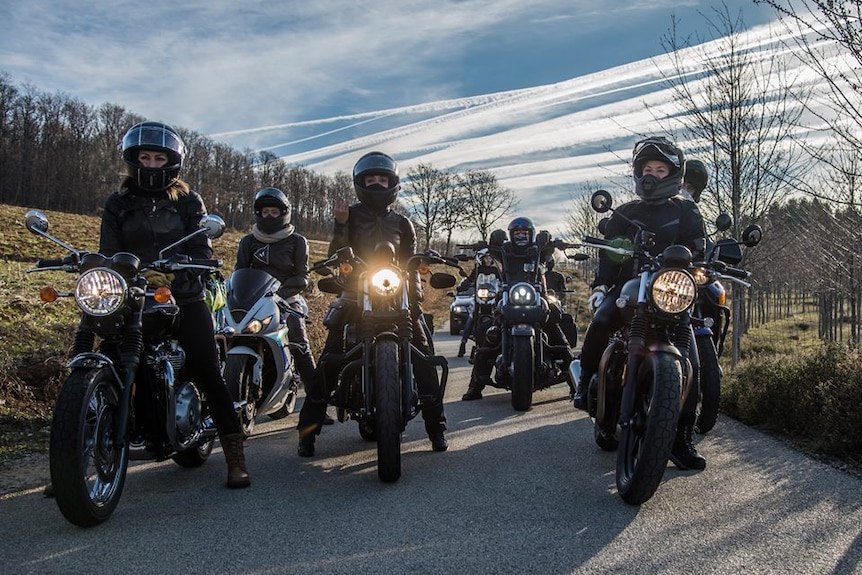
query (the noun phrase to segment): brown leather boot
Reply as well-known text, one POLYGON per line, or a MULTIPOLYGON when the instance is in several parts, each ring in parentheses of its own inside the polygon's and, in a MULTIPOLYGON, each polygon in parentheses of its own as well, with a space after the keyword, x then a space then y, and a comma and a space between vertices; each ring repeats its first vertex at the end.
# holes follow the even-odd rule
POLYGON ((244 488, 250 486, 250 477, 245 463, 243 437, 241 433, 220 436, 220 440, 228 467, 227 488, 244 488))

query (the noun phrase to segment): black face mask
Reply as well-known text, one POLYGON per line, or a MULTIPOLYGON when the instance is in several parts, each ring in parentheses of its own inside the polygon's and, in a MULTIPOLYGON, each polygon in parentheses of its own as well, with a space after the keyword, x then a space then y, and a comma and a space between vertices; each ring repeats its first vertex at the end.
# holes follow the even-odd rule
POLYGON ((287 224, 284 220, 284 216, 274 217, 276 218, 270 217, 255 216, 256 225, 260 231, 266 234, 271 234, 279 231, 287 226, 287 224))
POLYGON ((641 187, 644 192, 647 193, 654 191, 657 187, 660 180, 655 176, 651 174, 642 177, 641 183, 641 187))

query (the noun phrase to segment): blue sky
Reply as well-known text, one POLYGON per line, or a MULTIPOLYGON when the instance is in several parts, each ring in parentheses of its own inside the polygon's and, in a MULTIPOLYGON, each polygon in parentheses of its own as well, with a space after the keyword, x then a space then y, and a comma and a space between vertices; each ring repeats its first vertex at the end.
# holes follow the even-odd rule
MULTIPOLYGON (((499 132, 499 119, 484 124, 479 113, 466 114, 461 125, 458 114, 559 89, 579 86, 578 78, 599 79, 611 69, 625 73, 626 67, 664 53, 661 42, 676 15, 683 34, 705 32, 704 16, 716 2, 654 0, 643 3, 615 0, 455 0, 430 2, 426 0, 316 0, 312 2, 258 0, 154 1, 143 3, 125 1, 6 0, 0 7, 0 18, 5 24, 0 40, 0 71, 8 72, 16 83, 30 82, 44 92, 60 91, 95 106, 110 101, 147 117, 187 128, 242 149, 272 149, 276 154, 323 171, 346 169, 362 148, 399 144, 390 131, 410 126, 426 135, 440 127, 450 133, 404 150, 405 159, 430 159, 447 143, 499 132), (340 146, 341 152, 314 153, 328 146, 340 146)), ((774 19, 774 12, 749 0, 725 0, 733 15, 741 8, 746 25, 754 27, 774 19)), ((440 155, 440 167, 486 167, 484 155, 458 162, 440 155)), ((547 148, 540 153, 543 164, 567 154, 547 148)), ((500 154, 519 155, 528 164, 531 151, 506 148, 500 154)), ((488 165, 505 178, 513 162, 488 165)), ((525 105, 539 122, 548 119, 531 104, 525 105)), ((522 119, 518 129, 527 130, 530 122, 522 119)), ((399 149, 386 149, 398 158, 399 149)))

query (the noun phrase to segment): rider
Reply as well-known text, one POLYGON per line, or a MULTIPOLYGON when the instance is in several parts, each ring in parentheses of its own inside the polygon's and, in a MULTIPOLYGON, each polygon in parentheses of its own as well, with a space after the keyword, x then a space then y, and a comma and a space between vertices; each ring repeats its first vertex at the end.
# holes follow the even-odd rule
MULTIPOLYGON (((532 282, 537 275, 542 295, 546 293, 543 269, 540 263, 548 260, 553 254, 555 249, 550 243, 550 235, 546 230, 536 234, 535 227, 531 219, 526 217, 517 217, 508 224, 508 241, 503 241, 507 233, 497 229, 492 233, 489 249, 493 256, 503 262, 502 274, 505 282, 511 285, 521 281, 532 282)), ((462 401, 468 401, 482 399, 482 389, 491 383, 491 374, 496 356, 499 352, 499 347, 484 347, 477 350, 473 369, 466 393, 462 397, 462 401)), ((567 341, 559 325, 559 314, 550 314, 544 326, 550 345, 567 347, 567 341)), ((571 361, 571 350, 567 359, 571 361)), ((568 363, 563 367, 568 368, 568 363)))
POLYGON ((284 300, 278 304, 301 313, 295 314, 284 311, 282 318, 286 320, 291 351, 298 373, 306 386, 310 383, 314 373, 315 365, 305 328, 304 311, 299 293, 308 285, 309 271, 308 243, 305 237, 296 232, 291 222, 291 204, 281 189, 266 187, 256 193, 253 205, 254 221, 252 232, 241 239, 238 248, 235 269, 251 268, 263 270, 281 282, 277 294, 284 300), (288 283, 291 278, 297 279, 288 283))
MULTIPOLYGON (((348 207, 345 203, 337 203, 334 208, 335 221, 333 235, 328 252, 330 256, 342 247, 350 246, 356 255, 366 261, 370 261, 378 243, 388 241, 394 245, 400 265, 405 265, 416 249, 415 229, 409 219, 391 209, 400 189, 400 181, 396 162, 388 155, 375 150, 362 156, 353 167, 353 182, 358 202, 348 207)), ((297 453, 303 457, 314 456, 316 435, 320 433, 326 410, 325 382, 335 382, 342 367, 327 356, 343 353, 343 328, 358 312, 355 291, 344 291, 338 299, 331 304, 324 320, 329 332, 311 383, 306 389, 306 397, 299 415, 298 429, 300 437, 297 453)), ((447 451, 448 444, 444 436, 446 421, 442 402, 433 403, 423 402, 421 408, 426 430, 434 451, 447 451)), ((420 396, 437 398, 441 394, 436 368, 430 363, 417 360, 412 364, 420 396)), ((412 344, 424 354, 430 354, 430 347, 420 323, 421 287, 417 272, 410 295, 414 327, 412 344)))
MULTIPOLYGON (((544 276, 547 290, 553 290, 560 304, 551 304, 551 308, 557 308, 560 316, 560 326, 570 346, 575 348, 577 341, 577 328, 575 324, 573 316, 569 313, 565 307, 566 299, 566 277, 561 273, 555 270, 555 260, 552 256, 545 264, 545 272, 544 276)), ((557 310, 553 310, 556 315, 557 310)))
MULTIPOLYGON (((206 212, 201 196, 189 188, 188 184, 179 178, 186 150, 184 143, 176 131, 166 124, 155 122, 142 122, 131 127, 122 139, 122 157, 126 164, 127 175, 120 190, 107 197, 101 221, 100 252, 108 257, 119 252, 132 252, 144 262, 158 260, 159 251, 198 229, 199 220, 206 212)), ((180 309, 180 320, 176 336, 187 355, 187 365, 206 396, 228 466, 227 486, 233 488, 248 487, 250 480, 244 459, 243 439, 230 394, 223 379, 215 340, 211 314, 204 300, 204 288, 200 270, 182 270, 168 275, 152 272, 145 274, 150 285, 169 285, 180 309)), ((204 236, 198 235, 182 245, 178 251, 194 259, 212 259, 211 243, 204 236)))
MULTIPOLYGON (((680 244, 689 248, 694 255, 703 253, 705 244, 705 231, 703 219, 695 204, 678 196, 684 173, 684 155, 676 145, 664 137, 649 137, 636 143, 633 150, 632 169, 638 199, 623 205, 614 212, 606 226, 605 237, 609 239, 624 238, 633 242, 638 229, 622 216, 655 233, 653 248, 657 254, 672 244, 680 244)), ((635 276, 632 259, 615 257, 601 249, 596 277, 591 285, 593 292, 588 301, 588 306, 594 315, 585 335, 581 355, 581 376, 574 402, 575 408, 586 409, 588 387, 599 366, 599 361, 611 334, 620 327, 622 320, 616 301, 625 282, 635 276)), ((680 469, 704 469, 707 461, 697 453, 693 443, 693 430, 696 417, 695 412, 698 390, 692 389, 680 414, 676 437, 672 448, 671 459, 680 469)))
MULTIPOLYGON (((487 248, 481 248, 476 253, 476 265, 468 277, 462 283, 462 287, 467 287, 472 286, 476 289, 482 283, 488 282, 492 280, 498 284, 501 282, 501 275, 493 257, 487 248)), ((476 309, 470 314, 464 327, 457 357, 463 357, 465 354, 466 343, 472 333, 476 309)))
POLYGON ((685 167, 684 180, 680 192, 682 197, 695 203, 699 202, 700 196, 708 184, 709 176, 708 170, 702 161, 695 159, 690 159, 685 162, 685 167))

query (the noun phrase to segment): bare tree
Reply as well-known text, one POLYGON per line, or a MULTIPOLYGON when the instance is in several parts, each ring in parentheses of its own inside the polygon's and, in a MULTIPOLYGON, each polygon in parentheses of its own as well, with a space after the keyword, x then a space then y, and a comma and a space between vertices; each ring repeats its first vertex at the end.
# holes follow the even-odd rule
POLYGON ((514 192, 510 189, 500 186, 496 178, 490 171, 470 170, 465 173, 456 175, 456 185, 464 195, 465 222, 472 229, 476 231, 481 239, 487 239, 494 224, 498 221, 508 212, 517 206, 518 202, 514 192))
MULTIPOLYGON (((783 197, 787 180, 795 178, 804 165, 801 150, 791 135, 798 126, 804 107, 784 59, 774 55, 763 57, 750 49, 741 13, 733 18, 726 5, 712 10, 712 17, 704 16, 708 29, 708 43, 701 38, 696 46, 677 37, 675 23, 661 42, 672 62, 672 72, 663 76, 681 112, 676 118, 689 139, 702 143, 705 157, 713 166, 713 182, 702 202, 713 206, 717 211, 731 213, 734 223, 733 233, 737 238, 746 224, 761 219, 774 202, 783 197), (691 62, 693 56, 700 65, 700 74, 692 74, 691 62)), ((744 331, 743 317, 744 293, 734 285, 734 316, 736 320, 733 345, 733 364, 739 360, 739 339, 744 331)))
POLYGON ((435 233, 438 229, 444 214, 448 190, 452 187, 452 179, 449 173, 433 168, 430 164, 421 163, 409 170, 404 184, 405 192, 401 197, 422 233, 423 249, 427 250, 435 233))

